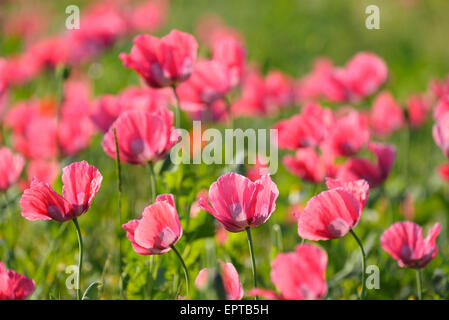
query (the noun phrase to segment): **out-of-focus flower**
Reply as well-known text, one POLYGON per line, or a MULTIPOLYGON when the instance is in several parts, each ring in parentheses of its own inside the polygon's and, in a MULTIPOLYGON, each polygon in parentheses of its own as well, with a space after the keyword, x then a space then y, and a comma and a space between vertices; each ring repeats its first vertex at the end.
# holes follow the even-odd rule
POLYGON ((407 107, 408 120, 411 126, 415 128, 419 127, 426 122, 430 107, 427 101, 424 96, 415 94, 409 96, 406 103, 407 107))
POLYGON ((134 38, 134 45, 131 50, 131 54, 120 53, 120 58, 123 62, 125 66, 134 70, 145 80, 148 85, 155 88, 159 88, 176 85, 188 79, 193 71, 197 55, 198 44, 192 35, 176 30, 172 30, 169 34, 161 39, 148 35, 140 35, 134 38))
POLYGON ((342 181, 346 182, 363 179, 367 181, 371 188, 379 187, 388 177, 395 160, 396 154, 396 150, 394 146, 386 144, 376 143, 370 143, 369 146, 370 151, 377 157, 377 163, 375 164, 364 158, 352 158, 350 159, 338 169, 337 178, 342 181))
POLYGON ((248 292, 248 295, 255 296, 261 296, 270 299, 303 300, 314 300, 321 299, 326 295, 327 289, 327 285, 325 277, 328 259, 326 251, 312 244, 304 244, 296 247, 295 252, 280 253, 272 263, 271 279, 275 286, 279 290, 280 294, 270 290, 258 289, 253 289, 248 292))
POLYGON ((50 37, 38 42, 28 49, 27 54, 29 55, 30 59, 34 59, 38 69, 49 68, 55 68, 59 65, 63 65, 67 63, 70 48, 69 44, 65 38, 56 36, 54 37, 50 37))
POLYGON ((196 34, 198 34, 200 40, 202 41, 211 48, 215 45, 214 44, 225 38, 231 37, 235 39, 240 43, 244 43, 244 39, 241 33, 237 30, 225 25, 221 18, 217 15, 213 13, 207 13, 198 19, 196 27, 196 34))
POLYGON ((179 239, 182 235, 182 228, 180 224, 178 215, 174 201, 173 195, 169 194, 157 195, 156 202, 144 209, 141 219, 137 220, 132 220, 122 226, 126 231, 127 238, 129 239, 136 253, 143 255, 163 254, 171 250, 171 248, 179 239))
POLYGON ((63 222, 74 219, 82 215, 88 211, 95 196, 100 188, 102 180, 102 176, 97 168, 88 164, 85 160, 80 162, 75 162, 63 168, 62 180, 63 184, 62 196, 55 192, 47 182, 40 182, 37 180, 33 180, 29 189, 25 190, 20 200, 20 204, 22 209, 22 216, 29 220, 55 220, 59 222, 63 222))
POLYGON ((269 175, 265 175, 257 181, 253 182, 249 179, 233 172, 222 175, 216 182, 211 185, 207 197, 200 198, 200 206, 216 218, 229 232, 239 232, 243 231, 247 228, 253 228, 265 223, 275 209, 275 202, 279 194, 276 184, 271 179, 269 175))
POLYGON ((131 24, 131 28, 135 31, 140 32, 154 32, 165 22, 167 14, 169 4, 167 0, 146 0, 136 5, 132 10, 129 17, 129 20, 131 24))
POLYGON ((324 143, 332 154, 336 156, 351 156, 355 154, 369 142, 370 136, 370 131, 369 124, 366 118, 362 116, 359 112, 352 110, 349 113, 341 117, 338 117, 331 129, 324 143))
POLYGON ((218 61, 210 60, 205 60, 197 63, 193 72, 189 79, 178 86, 177 91, 179 96, 181 108, 185 111, 192 112, 204 111, 216 101, 224 98, 231 88, 231 76, 224 64, 218 61))
MULTIPOLYGON (((243 288, 237 271, 232 263, 225 263, 220 261, 220 267, 222 275, 223 284, 226 294, 226 298, 229 300, 241 300, 243 296, 243 288)), ((195 280, 195 286, 200 289, 204 289, 206 287, 210 273, 214 271, 213 269, 203 268, 198 274, 195 280)))
POLYGON ((25 162, 24 158, 19 154, 15 154, 8 148, 4 147, 0 147, 0 192, 4 192, 11 186, 17 182, 20 175, 23 169, 25 162))
POLYGON ((279 121, 273 128, 274 129, 278 130, 278 147, 290 150, 294 150, 298 148, 309 147, 314 147, 320 144, 329 132, 330 128, 335 121, 333 113, 329 108, 322 108, 317 104, 312 103, 307 105, 299 115, 296 115, 289 119, 279 121))
POLYGON ((391 226, 382 234, 381 241, 382 248, 390 254, 393 258, 397 260, 400 267, 421 268, 425 267, 438 253, 438 247, 436 243, 436 239, 439 234, 441 229, 441 224, 437 223, 430 229, 427 237, 423 238, 422 228, 418 225, 412 222, 397 222, 391 226))
POLYGON ((326 173, 326 169, 324 164, 320 157, 315 149, 311 148, 301 148, 296 151, 295 156, 288 155, 283 158, 283 163, 289 171, 300 178, 310 182, 317 183, 321 182, 324 178, 326 173))
POLYGON ((287 77, 279 71, 272 71, 264 78, 257 72, 252 71, 247 74, 243 83, 242 94, 241 98, 234 102, 232 109, 233 114, 239 116, 249 116, 273 114, 277 112, 281 108, 286 106, 292 103, 294 98, 293 86, 293 82, 287 77))
POLYGON ((351 96, 351 100, 360 100, 375 93, 387 79, 388 75, 388 69, 384 61, 375 54, 367 52, 360 52, 350 59, 345 67, 344 78, 345 85, 348 89, 351 96))
POLYGON ((433 136, 434 140, 436 143, 441 149, 446 156, 447 157, 449 157, 449 113, 444 114, 446 115, 441 116, 441 118, 434 124, 433 129, 433 136))
POLYGON ((387 92, 383 92, 378 95, 373 103, 370 119, 372 128, 375 134, 381 137, 388 137, 394 132, 399 129, 403 126, 405 122, 404 115, 402 108, 397 104, 394 98, 391 93, 387 92))
POLYGON ((212 50, 212 59, 219 62, 225 66, 227 70, 231 87, 237 87, 241 82, 245 71, 246 55, 246 51, 244 47, 233 37, 224 37, 214 43, 212 50))
POLYGON ((161 159, 165 156, 172 146, 178 142, 178 134, 176 130, 173 126, 173 113, 167 109, 161 108, 153 112, 135 111, 129 111, 125 112, 113 123, 104 137, 102 145, 105 152, 112 158, 116 159, 116 151, 114 133, 114 128, 116 131, 120 160, 128 163, 145 165, 150 161, 156 161, 161 159))
POLYGON ((84 13, 81 18, 80 24, 82 28, 71 30, 67 37, 70 44, 69 62, 76 65, 94 57, 103 49, 110 46, 120 38, 128 33, 130 29, 130 25, 124 12, 117 6, 112 3, 101 1, 102 2, 92 4, 84 9, 84 13))
POLYGON ((437 104, 434 110, 434 119, 437 121, 441 119, 445 114, 449 112, 449 94, 444 96, 439 99, 437 104))
POLYGON ((35 284, 33 280, 28 278, 24 275, 20 274, 13 270, 6 270, 4 263, 0 261, 0 300, 24 300, 30 296, 33 292, 35 288, 35 284))

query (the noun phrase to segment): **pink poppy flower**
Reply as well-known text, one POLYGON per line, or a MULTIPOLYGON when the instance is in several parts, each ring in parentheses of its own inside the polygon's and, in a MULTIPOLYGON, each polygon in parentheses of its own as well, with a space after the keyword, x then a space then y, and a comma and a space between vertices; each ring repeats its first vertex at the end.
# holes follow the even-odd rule
POLYGON ((155 89, 148 87, 144 88, 134 87, 129 87, 116 96, 107 94, 102 96, 95 105, 91 113, 91 119, 102 132, 107 132, 112 124, 123 112, 133 110, 152 112, 160 108, 167 108, 171 99, 172 93, 170 89, 155 89))
POLYGON ((179 239, 182 235, 182 228, 180 224, 179 219, 174 200, 173 195, 169 194, 157 195, 156 202, 145 208, 142 214, 141 220, 132 220, 122 226, 126 231, 127 238, 129 239, 136 253, 143 255, 163 254, 171 250, 171 248, 179 239))
POLYGON ((440 99, 445 96, 449 94, 449 76, 446 77, 446 78, 442 80, 434 79, 430 82, 430 88, 431 92, 435 98, 440 99))
POLYGON ((362 209, 357 198, 346 189, 342 187, 339 187, 328 191, 324 191, 310 199, 307 204, 303 212, 299 215, 298 222, 298 233, 301 238, 315 241, 322 240, 328 240, 342 237, 357 225, 361 217, 362 209))
POLYGON ((441 149, 446 156, 447 157, 449 157, 449 113, 448 113, 444 115, 434 124, 433 129, 433 136, 434 140, 436 143, 441 149))
POLYGON ((210 187, 208 196, 202 197, 199 202, 201 207, 215 217, 229 232, 240 232, 248 228, 254 228, 264 223, 271 215, 275 208, 275 202, 279 194, 276 184, 271 179, 269 175, 265 175, 254 183, 250 179, 232 172, 223 175, 215 182, 210 187))
POLYGON ((383 60, 375 54, 367 52, 360 52, 350 59, 345 67, 345 84, 348 88, 351 94, 353 100, 359 100, 371 95, 376 92, 387 79, 388 75, 388 70, 387 66, 383 60))
POLYGON ((255 288, 249 291, 247 295, 254 296, 262 296, 269 299, 302 300, 314 300, 321 299, 326 295, 327 289, 327 284, 325 278, 328 258, 326 251, 312 244, 297 245, 295 252, 280 253, 272 263, 271 278, 278 291, 279 289, 280 295, 273 291, 255 288))
POLYGON ((369 142, 370 136, 370 130, 368 121, 358 112, 352 109, 349 113, 337 119, 328 136, 324 143, 328 146, 333 154, 337 156, 351 156, 355 154, 369 142))
POLYGON ((154 1, 144 1, 141 3, 139 3, 133 8, 128 21, 132 24, 131 28, 138 32, 154 32, 166 21, 169 4, 169 2, 165 0, 158 0, 154 1))
POLYGON ((271 70, 267 75, 265 79, 265 84, 266 96, 265 100, 268 105, 273 105, 281 107, 287 106, 293 103, 294 99, 293 80, 282 72, 278 70, 271 70))
POLYGON ((375 164, 364 158, 352 158, 350 159, 338 169, 337 178, 342 181, 346 182, 363 179, 369 183, 371 189, 380 186, 388 177, 395 160, 396 154, 396 148, 392 145, 377 143, 370 143, 368 147, 371 152, 377 157, 377 163, 375 164))
POLYGON ((21 274, 20 274, 13 270, 6 270, 4 263, 0 261, 0 300, 24 300, 30 296, 33 292, 35 288, 35 284, 34 281, 21 274))
POLYGON ((392 257, 398 261, 398 265, 402 267, 419 268, 425 267, 438 253, 438 247, 436 244, 436 239, 439 234, 441 229, 441 224, 437 223, 430 229, 427 237, 423 238, 422 228, 418 225, 412 222, 397 222, 391 226, 382 234, 381 241, 382 248, 389 253, 392 257))
POLYGON ((326 168, 323 162, 315 149, 311 148, 301 148, 296 151, 295 156, 288 155, 283 158, 283 163, 289 171, 300 178, 310 182, 317 183, 322 182, 326 174, 326 168))
MULTIPOLYGON (((226 294, 226 300, 241 300, 243 296, 243 288, 237 271, 232 263, 225 263, 220 261, 221 277, 222 275, 223 284, 226 294)), ((213 269, 204 268, 199 272, 195 281, 195 286, 200 290, 205 288, 207 284, 210 273, 213 272, 213 269)))
POLYGON ((116 159, 116 152, 114 134, 114 127, 116 130, 120 155, 120 160, 128 163, 145 165, 150 161, 157 161, 165 157, 165 156, 172 146, 178 142, 178 135, 176 130, 173 126, 173 113, 166 109, 161 108, 154 112, 134 111, 128 111, 123 113, 119 117, 112 125, 104 137, 102 145, 105 152, 112 158, 116 159))
POLYGON ((418 95, 410 95, 407 101, 407 106, 408 120, 411 126, 415 128, 419 127, 426 122, 428 113, 429 113, 430 107, 427 101, 424 96, 418 95))
POLYGON ((326 184, 329 189, 334 189, 342 187, 356 198, 359 203, 360 209, 363 210, 368 200, 369 192, 369 184, 364 180, 360 180, 352 181, 344 183, 338 180, 330 178, 326 178, 326 184))
POLYGON ((39 69, 44 68, 55 68, 59 65, 63 65, 67 62, 69 51, 69 44, 65 38, 61 37, 50 37, 39 42, 32 46, 29 50, 29 56, 36 61, 36 63, 39 69))
POLYGON ((315 101, 320 98, 327 95, 324 92, 324 83, 328 80, 332 73, 333 67, 333 62, 329 59, 324 57, 320 57, 314 61, 313 70, 308 74, 302 77, 298 82, 295 90, 296 94, 296 98, 299 104, 306 102, 315 101))
POLYGON ((449 113, 449 94, 444 96, 439 99, 437 104, 434 110, 434 119, 437 121, 441 119, 448 111, 449 113))
POLYGON ((198 44, 192 35, 175 30, 172 30, 169 34, 161 39, 148 35, 139 35, 134 40, 134 45, 130 54, 121 53, 120 58, 126 67, 133 69, 143 77, 149 86, 159 88, 175 85, 188 79, 193 70, 197 55, 198 44))
POLYGON ((204 110, 214 102, 225 97, 231 88, 231 80, 229 72, 225 65, 220 62, 212 60, 198 62, 192 74, 188 80, 180 84, 177 90, 179 96, 181 109, 192 112, 204 110))
POLYGON ((212 59, 219 62, 224 65, 227 69, 229 76, 229 80, 231 87, 236 87, 241 83, 244 73, 245 69, 246 57, 246 50, 239 42, 235 37, 224 37, 214 42, 212 50, 212 59))
POLYGON ((19 154, 15 154, 8 148, 4 147, 0 147, 0 192, 6 191, 9 187, 17 182, 20 175, 23 169, 25 162, 24 158, 19 154))
POLYGON ((322 108, 318 104, 310 103, 302 110, 301 114, 296 115, 289 119, 279 121, 273 128, 278 130, 278 147, 290 150, 294 150, 298 148, 309 147, 314 147, 320 144, 326 136, 331 126, 334 122, 334 116, 331 110, 326 108, 322 108))
POLYGON ((405 121, 403 111, 401 107, 397 104, 394 98, 391 93, 387 92, 381 92, 376 98, 373 104, 371 112, 371 125, 375 134, 381 137, 387 137, 400 128, 404 125, 405 121))
POLYGON ((55 220, 59 222, 64 222, 79 217, 88 211, 95 196, 100 188, 102 180, 102 176, 97 168, 88 164, 85 160, 80 162, 75 162, 63 168, 62 180, 63 184, 62 196, 54 191, 47 182, 40 182, 35 179, 32 182, 30 188, 25 190, 20 200, 20 204, 22 209, 22 216, 31 221, 38 220, 55 220))
POLYGON ((96 2, 84 8, 80 23, 83 27, 79 29, 71 30, 68 35, 68 41, 71 45, 69 55, 69 62, 76 65, 91 59, 105 48, 109 47, 121 37, 127 34, 130 30, 130 24, 127 20, 126 16, 121 8, 113 3, 103 1, 99 3, 96 2))

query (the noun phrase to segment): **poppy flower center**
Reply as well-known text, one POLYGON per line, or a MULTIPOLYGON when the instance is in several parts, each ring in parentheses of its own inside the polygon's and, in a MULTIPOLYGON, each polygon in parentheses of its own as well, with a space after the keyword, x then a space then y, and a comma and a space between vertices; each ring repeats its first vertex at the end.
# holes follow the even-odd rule
POLYGON ((158 234, 159 243, 162 248, 166 248, 173 244, 176 240, 176 236, 172 229, 168 227, 164 227, 158 234))
POLYGON ((349 231, 350 227, 347 222, 340 218, 337 218, 329 223, 328 226, 328 230, 332 236, 332 237, 337 238, 339 238, 346 234, 349 231))
POLYGON ((137 156, 143 154, 147 148, 146 142, 142 139, 138 138, 134 140, 131 143, 130 147, 133 154, 137 156))

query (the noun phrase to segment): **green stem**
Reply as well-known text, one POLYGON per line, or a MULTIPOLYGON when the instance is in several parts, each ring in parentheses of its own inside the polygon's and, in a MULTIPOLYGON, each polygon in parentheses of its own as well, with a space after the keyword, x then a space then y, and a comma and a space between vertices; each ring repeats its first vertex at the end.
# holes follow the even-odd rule
POLYGON ((174 95, 176 99, 175 116, 175 124, 176 128, 180 128, 180 108, 180 100, 176 90, 176 85, 173 85, 172 88, 174 95))
POLYGON ((417 268, 416 271, 416 280, 417 284, 418 300, 422 300, 422 273, 421 269, 417 268))
POLYGON ((148 165, 150 173, 151 192, 151 201, 154 202, 156 198, 156 178, 154 170, 154 166, 153 166, 152 162, 148 162, 148 165))
POLYGON ((187 297, 189 294, 189 277, 188 270, 182 257, 178 251, 173 244, 171 247, 176 254, 180 261, 184 270, 186 283, 186 289, 187 297))
MULTIPOLYGON (((249 248, 251 257, 252 265, 253 280, 253 284, 254 288, 257 288, 257 282, 256 265, 252 239, 250 227, 246 227, 246 229, 248 240, 249 248)), ((257 300, 257 297, 254 298, 257 300)))
POLYGON ((365 285, 365 280, 366 260, 366 255, 362 244, 360 240, 352 229, 351 228, 350 232, 355 239, 360 248, 362 259, 362 289, 360 299, 363 300, 365 296, 365 290, 366 292, 365 285))
POLYGON ((119 226, 117 229, 117 237, 119 242, 119 246, 118 265, 120 283, 119 286, 119 296, 122 297, 123 284, 122 281, 122 248, 121 243, 122 243, 121 239, 122 213, 122 181, 121 166, 119 148, 117 135, 116 128, 113 129, 114 137, 115 148, 116 158, 116 172, 117 178, 118 200, 118 218, 119 226))
POLYGON ((79 248, 78 270, 77 281, 77 299, 81 301, 81 272, 82 268, 83 250, 83 244, 82 237, 77 218, 74 218, 73 221, 75 225, 77 233, 79 248))

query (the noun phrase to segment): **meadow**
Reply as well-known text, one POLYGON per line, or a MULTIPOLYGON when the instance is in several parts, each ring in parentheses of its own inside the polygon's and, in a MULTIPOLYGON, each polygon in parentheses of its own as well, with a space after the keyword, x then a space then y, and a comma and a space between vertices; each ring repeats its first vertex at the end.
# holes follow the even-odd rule
MULTIPOLYGON (((0 1, 0 263, 31 280, 21 283, 26 295, 15 292, 0 264, 0 298, 57 299, 251 299, 258 297, 274 299, 449 299, 449 173, 447 158, 449 154, 449 48, 447 41, 449 2, 434 0, 375 1, 380 10, 380 29, 368 30, 365 25, 367 0, 265 1, 248 0, 48 1, 0 1), (234 163, 173 163, 169 152, 177 145, 176 127, 191 133, 196 119, 205 129, 214 128, 225 137, 225 129, 278 129, 278 168, 268 176, 264 164, 234 163), (67 30, 68 5, 80 8, 80 29, 67 30), (80 291, 76 291, 79 254, 79 235, 83 240, 80 291), (396 222, 407 222, 403 230, 392 229, 390 240, 383 236, 396 222), (362 279, 362 255, 354 231, 363 246, 367 270, 362 279), (142 229, 121 226, 141 217, 142 229), (70 179, 62 179, 63 169, 70 166, 70 179), (172 41, 165 49, 157 39, 168 39, 172 41), (435 232, 433 239, 424 239, 431 229, 435 232), (49 188, 64 197, 56 198, 49 188)), ((206 146, 205 141, 191 138, 191 156, 206 146)))

